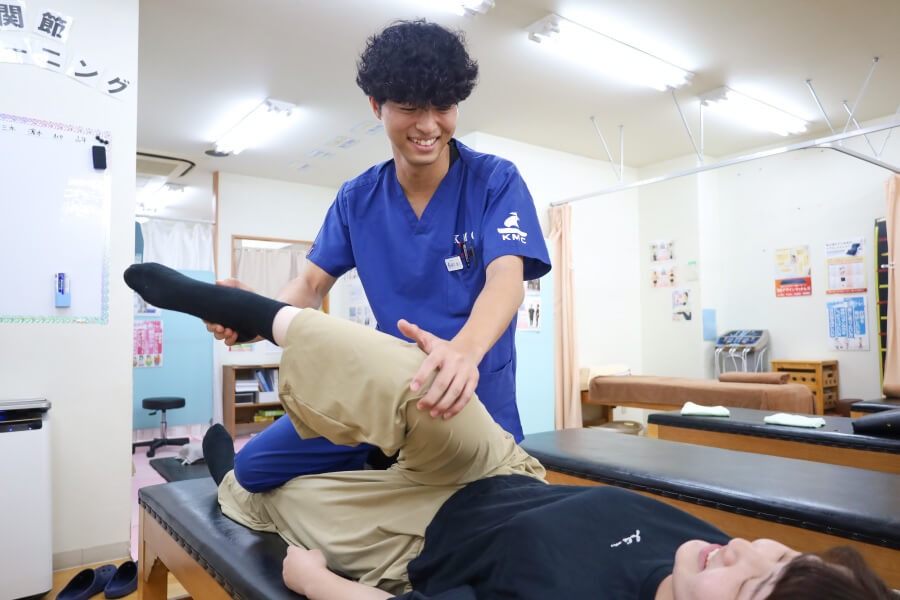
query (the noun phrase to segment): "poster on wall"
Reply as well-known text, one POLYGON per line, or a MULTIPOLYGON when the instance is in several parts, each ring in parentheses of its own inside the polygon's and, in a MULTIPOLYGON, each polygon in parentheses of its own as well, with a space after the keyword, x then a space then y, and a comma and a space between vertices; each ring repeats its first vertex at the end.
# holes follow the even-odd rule
POLYGON ((541 279, 524 281, 525 294, 523 301, 518 310, 517 323, 516 329, 519 331, 540 331, 541 327, 541 279))
POLYGON ((826 255, 827 285, 826 294, 840 294, 861 293, 867 291, 865 268, 865 237, 860 237, 847 240, 828 242, 825 246, 826 255))
POLYGON ((692 321, 691 298, 690 289, 675 289, 672 293, 672 321, 692 321))
POLYGON ((651 262, 661 262, 670 261, 675 259, 674 250, 674 240, 658 240, 650 242, 650 252, 651 262))
POLYGON ((161 367, 163 363, 163 324, 161 320, 134 321, 134 336, 133 367, 138 368, 161 367))
POLYGON ((345 274, 348 304, 348 317, 350 321, 373 328, 378 325, 367 299, 363 286, 356 269, 353 269, 345 274))
POLYGON ((775 287, 776 297, 787 297, 811 295, 811 266, 809 246, 799 246, 775 250, 775 287))
POLYGON ((139 294, 135 293, 134 296, 134 316, 141 317, 151 317, 160 315, 160 309, 146 302, 139 294))
POLYGON ((836 300, 831 300, 827 304, 830 348, 834 350, 855 351, 869 351, 869 340, 867 324, 867 309, 865 296, 850 296, 836 300))
POLYGON ((677 277, 676 267, 674 262, 668 262, 659 264, 652 265, 650 269, 650 280, 652 288, 670 287, 674 287, 676 283, 677 277))

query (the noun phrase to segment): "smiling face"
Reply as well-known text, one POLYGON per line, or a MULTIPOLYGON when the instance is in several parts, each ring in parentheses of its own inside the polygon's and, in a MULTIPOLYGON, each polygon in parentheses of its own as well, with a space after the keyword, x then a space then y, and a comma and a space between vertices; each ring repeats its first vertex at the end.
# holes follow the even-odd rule
POLYGON ((735 537, 724 547, 699 540, 692 540, 681 545, 676 553, 672 579, 673 600, 764 600, 772 590, 774 584, 785 565, 801 553, 773 540, 761 539, 751 542, 735 537))
POLYGON ((445 151, 450 140, 454 135, 458 115, 457 106, 423 108, 390 101, 386 101, 379 107, 375 101, 369 98, 376 116, 382 120, 388 137, 391 143, 394 156, 398 168, 405 169, 409 168, 418 169, 427 168, 435 164, 445 151))

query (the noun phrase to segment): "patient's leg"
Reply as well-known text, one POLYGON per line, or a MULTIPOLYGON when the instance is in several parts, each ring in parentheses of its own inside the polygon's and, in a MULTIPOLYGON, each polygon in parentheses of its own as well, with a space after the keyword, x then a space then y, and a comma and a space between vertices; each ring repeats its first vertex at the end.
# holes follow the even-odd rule
POLYGON ((197 281, 157 263, 134 264, 126 270, 124 276, 126 284, 152 305, 193 315, 210 322, 219 323, 239 332, 239 341, 253 339, 259 335, 274 342, 271 329, 276 313, 287 304, 239 289, 219 286, 197 281))
MULTIPOLYGON (((396 467, 412 482, 429 485, 462 485, 494 474, 519 473, 543 478, 543 468, 516 445, 512 436, 495 423, 477 397, 452 419, 434 418, 417 408, 416 403, 427 391, 430 381, 417 392, 412 392, 409 386, 426 355, 417 346, 377 331, 309 309, 304 309, 293 316, 281 342, 284 349, 279 379, 282 405, 302 438, 321 436, 336 444, 351 445, 366 443, 378 446, 386 454, 400 453, 396 467)), ((279 319, 294 309, 284 309, 276 320, 276 339, 284 329, 279 319)))

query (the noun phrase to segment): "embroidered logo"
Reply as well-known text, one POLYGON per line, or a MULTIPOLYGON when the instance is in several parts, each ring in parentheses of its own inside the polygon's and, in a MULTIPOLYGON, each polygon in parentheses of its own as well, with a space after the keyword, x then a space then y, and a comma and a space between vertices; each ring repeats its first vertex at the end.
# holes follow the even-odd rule
POLYGON ((634 534, 628 536, 617 542, 610 545, 611 549, 617 547, 623 544, 630 545, 633 543, 640 543, 641 541, 640 530, 636 530, 634 534))
POLYGON ((496 229, 500 235, 501 233, 501 239, 505 241, 513 241, 517 240, 524 244, 526 243, 527 233, 520 230, 519 227, 519 218, 516 212, 510 212, 510 216, 505 219, 504 223, 504 227, 496 229))

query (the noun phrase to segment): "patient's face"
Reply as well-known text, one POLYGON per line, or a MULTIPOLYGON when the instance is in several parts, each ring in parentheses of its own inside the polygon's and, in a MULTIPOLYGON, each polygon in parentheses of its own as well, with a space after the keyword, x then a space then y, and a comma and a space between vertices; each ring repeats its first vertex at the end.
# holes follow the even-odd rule
POLYGON ((776 541, 761 539, 751 542, 736 537, 723 547, 699 540, 693 540, 681 545, 676 553, 672 582, 674 600, 764 600, 770 593, 783 567, 800 553, 776 541))

